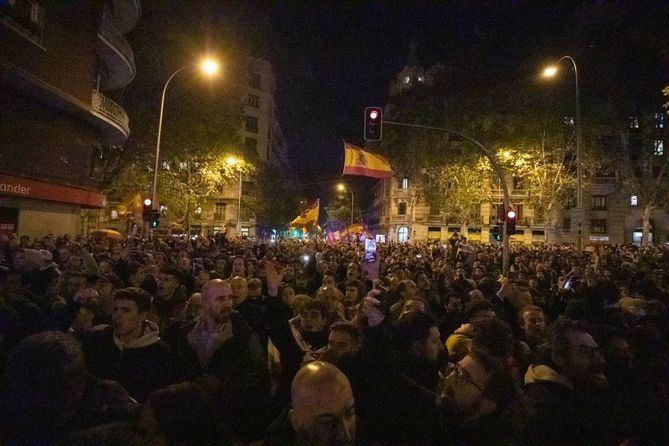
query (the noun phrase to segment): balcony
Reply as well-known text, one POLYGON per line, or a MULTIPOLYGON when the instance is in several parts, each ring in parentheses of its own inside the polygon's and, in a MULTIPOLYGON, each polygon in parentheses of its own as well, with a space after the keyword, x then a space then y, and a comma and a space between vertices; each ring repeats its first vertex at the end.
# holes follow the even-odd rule
POLYGON ((103 133, 103 144, 107 145, 118 144, 122 144, 128 137, 130 132, 129 125, 129 119, 124 109, 119 105, 96 90, 93 89, 91 105, 91 114, 97 118, 103 133))
POLYGON ((136 68, 133 51, 127 41, 108 16, 105 13, 102 17, 101 25, 98 31, 98 42, 96 46, 96 53, 107 68, 102 70, 106 75, 102 80, 101 88, 105 90, 115 90, 126 86, 134 79, 136 72, 136 68))
POLYGON ((130 31, 136 27, 140 19, 142 12, 141 4, 140 0, 110 0, 105 7, 105 12, 108 13, 110 18, 120 33, 124 34, 130 31))

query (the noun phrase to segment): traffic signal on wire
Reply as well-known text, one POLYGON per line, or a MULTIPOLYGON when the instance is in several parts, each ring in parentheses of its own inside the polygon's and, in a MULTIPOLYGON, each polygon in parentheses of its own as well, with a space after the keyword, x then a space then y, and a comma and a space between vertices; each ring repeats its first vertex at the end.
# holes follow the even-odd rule
POLYGON ((364 133, 364 139, 368 141, 377 141, 381 140, 382 136, 382 115, 383 111, 381 107, 366 107, 365 110, 364 133))
POLYGON ((143 209, 142 213, 143 221, 150 221, 153 215, 152 202, 153 201, 149 198, 145 198, 143 202, 143 209))
POLYGON ((506 233, 509 234, 515 234, 515 230, 517 217, 515 210, 509 208, 506 212, 506 219, 505 217, 506 225, 506 233))

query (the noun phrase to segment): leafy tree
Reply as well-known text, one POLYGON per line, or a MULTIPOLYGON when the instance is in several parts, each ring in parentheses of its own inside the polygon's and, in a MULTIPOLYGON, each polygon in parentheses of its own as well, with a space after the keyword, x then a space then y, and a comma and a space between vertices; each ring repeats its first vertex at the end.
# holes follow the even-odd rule
POLYGON ((255 214, 258 227, 261 232, 273 229, 280 231, 287 230, 290 222, 297 214, 300 190, 294 182, 288 181, 283 177, 281 171, 271 164, 267 163, 258 168, 257 176, 256 192, 253 197, 248 197, 246 204, 251 212, 255 214))
POLYGON ((492 180, 491 176, 492 172, 491 165, 486 157, 475 154, 462 154, 458 162, 442 164, 425 169, 425 184, 428 186, 423 189, 423 194, 430 205, 432 213, 439 212, 458 220, 461 225, 461 232, 466 235, 468 225, 476 221, 480 221, 480 209, 482 203, 490 200, 492 180))

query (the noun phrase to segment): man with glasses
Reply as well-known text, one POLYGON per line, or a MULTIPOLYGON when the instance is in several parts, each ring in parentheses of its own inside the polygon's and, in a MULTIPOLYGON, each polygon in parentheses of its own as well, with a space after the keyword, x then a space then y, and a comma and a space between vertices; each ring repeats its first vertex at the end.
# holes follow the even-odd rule
POLYGON ((611 444, 615 415, 608 397, 608 383, 604 371, 605 362, 598 350, 598 345, 588 331, 586 327, 579 322, 561 318, 549 328, 541 360, 538 364, 530 366, 525 376, 525 393, 529 407, 530 414, 526 433, 528 444, 611 444))

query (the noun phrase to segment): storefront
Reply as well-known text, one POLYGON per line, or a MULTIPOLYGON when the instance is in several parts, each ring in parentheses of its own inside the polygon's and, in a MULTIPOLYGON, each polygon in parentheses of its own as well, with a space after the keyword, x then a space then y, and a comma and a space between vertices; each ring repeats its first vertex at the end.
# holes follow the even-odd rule
POLYGON ((82 233, 83 227, 81 215, 82 209, 97 209, 104 208, 106 199, 104 195, 96 191, 34 180, 0 173, 0 234, 7 234, 15 233, 32 237, 41 237, 49 233, 57 235, 68 233, 74 235, 82 233))

